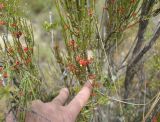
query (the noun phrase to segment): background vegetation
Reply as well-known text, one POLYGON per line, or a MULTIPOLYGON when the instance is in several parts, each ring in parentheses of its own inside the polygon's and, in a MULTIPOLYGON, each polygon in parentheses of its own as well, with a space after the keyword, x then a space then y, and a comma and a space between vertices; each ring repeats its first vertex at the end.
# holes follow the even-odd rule
MULTIPOLYGON (((90 78, 95 81, 94 84, 94 88, 91 99, 80 115, 78 121, 112 122, 123 121, 130 122, 147 121, 160 122, 160 63, 160 47, 159 30, 156 35, 155 31, 159 29, 160 17, 159 13, 160 3, 158 0, 127 0, 115 1, 117 0, 88 1, 91 4, 82 3, 86 0, 82 0, 81 6, 77 7, 75 2, 71 0, 65 3, 61 0, 57 1, 47 0, 39 0, 35 1, 31 0, 25 0, 21 2, 19 6, 23 6, 22 10, 19 14, 20 17, 25 17, 26 21, 31 20, 34 38, 34 48, 32 44, 28 47, 34 49, 33 63, 36 68, 31 67, 27 67, 26 74, 29 73, 37 78, 45 87, 41 88, 47 92, 46 98, 39 97, 39 93, 43 96, 41 92, 37 91, 36 96, 44 101, 48 101, 54 97, 62 86, 66 86, 70 89, 71 98, 76 94, 87 79, 90 78), (157 35, 155 42, 151 40, 157 35), (92 61, 87 65, 87 60, 92 61), (90 56, 90 60, 89 60, 88 55, 90 56), (48 90, 46 90, 46 85, 48 90)), ((28 31, 26 29, 22 29, 26 27, 23 23, 20 23, 22 30, 32 35, 32 29, 28 31)), ((2 113, 5 113, 7 109, 2 106, 0 106, 2 113)), ((7 97, 2 97, 1 101, 3 105, 7 97)), ((24 97, 29 101, 36 98, 24 97)), ((28 79, 32 82, 33 80, 33 89, 34 87, 34 79, 28 79)), ((25 104, 24 100, 21 100, 22 104, 25 104)), ((3 27, 0 32, 4 32, 3 27)), ((14 45, 15 49, 16 51, 16 45, 14 45)), ((27 24, 28 27, 31 24, 27 24)), ((20 99, 23 96, 19 96, 20 99)))

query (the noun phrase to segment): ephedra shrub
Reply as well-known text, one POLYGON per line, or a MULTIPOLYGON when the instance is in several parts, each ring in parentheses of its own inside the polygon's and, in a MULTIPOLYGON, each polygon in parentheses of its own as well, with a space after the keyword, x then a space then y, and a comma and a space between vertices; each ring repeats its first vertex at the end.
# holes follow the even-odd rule
MULTIPOLYGON (((115 101, 119 101, 119 110, 118 116, 126 115, 134 109, 136 110, 139 104, 134 104, 135 101, 130 103, 126 102, 128 98, 129 92, 131 91, 132 81, 136 73, 141 69, 142 65, 140 65, 143 60, 144 56, 150 49, 158 38, 160 34, 159 31, 159 25, 155 32, 150 40, 145 42, 145 33, 148 26, 149 20, 153 17, 157 16, 159 12, 158 1, 134 0, 108 0, 104 1, 104 6, 101 8, 99 6, 95 6, 99 3, 95 0, 84 0, 70 1, 56 0, 56 6, 60 17, 62 28, 63 37, 65 48, 65 53, 61 48, 59 40, 55 40, 54 54, 61 69, 61 72, 64 76, 64 83, 69 89, 72 96, 79 91, 79 90, 87 80, 93 80, 93 91, 90 99, 88 103, 84 109, 80 114, 79 121, 102 121, 102 116, 100 111, 103 110, 100 107, 105 105, 109 99, 115 101), (128 42, 124 37, 128 30, 134 32, 130 30, 139 28, 134 41, 128 42), (121 55, 124 51, 121 46, 127 44, 128 44, 128 53, 123 53, 126 55, 123 57, 119 56, 115 57, 115 54, 121 55), (102 15, 101 20, 96 10, 96 7, 102 10, 102 15), (117 96, 118 99, 114 99, 109 95, 117 96), (123 104, 120 103, 124 103, 126 104, 123 111, 123 104), (128 109, 127 106, 129 104, 133 105, 133 107, 128 106, 128 109), (123 91, 123 81, 124 85, 125 91, 123 91), (123 101, 118 98, 126 99, 123 101), (97 114, 100 116, 96 118, 97 114), (117 59, 122 58, 122 60, 117 59)), ((136 117, 139 121, 144 114, 148 107, 145 108, 146 104, 144 102, 144 106, 139 108, 145 110, 139 115, 133 115, 133 119, 129 116, 124 119, 127 121, 134 121, 136 117)), ((147 118, 144 116, 143 121, 147 118)), ((144 74, 140 74, 141 76, 144 74)))
POLYGON ((35 99, 43 99, 40 97, 43 97, 42 92, 43 87, 44 89, 44 85, 39 76, 39 72, 37 69, 37 65, 33 62, 34 58, 34 40, 32 28, 30 21, 27 20, 21 16, 22 14, 21 8, 19 0, 11 0, 7 1, 5 0, 1 0, 0 5, 1 18, 0 19, 0 25, 2 30, 1 35, 3 43, 3 45, 1 42, 0 53, 0 86, 1 84, 0 93, 0 97, 6 97, 6 98, 8 102, 8 111, 7 115, 11 112, 15 115, 15 119, 19 121, 24 121, 26 112, 29 111, 30 102, 34 100, 35 99))
MULTIPOLYGON (((107 104, 108 100, 114 100, 120 102, 127 103, 127 102, 121 100, 113 99, 108 95, 118 95, 116 84, 119 79, 124 80, 124 77, 117 78, 118 70, 124 67, 122 62, 115 69, 114 58, 114 53, 124 41, 123 37, 126 30, 135 26, 140 23, 142 24, 152 16, 155 11, 152 9, 156 1, 151 4, 151 1, 133 0, 106 0, 103 9, 101 20, 99 20, 100 17, 97 13, 97 0, 55 0, 55 4, 60 18, 61 31, 63 36, 63 42, 64 46, 62 50, 59 40, 54 40, 52 34, 52 41, 54 41, 51 46, 54 55, 52 58, 56 59, 55 63, 61 73, 62 84, 70 90, 70 96, 69 101, 75 96, 82 87, 86 81, 91 80, 93 81, 93 90, 90 99, 79 115, 77 121, 83 122, 86 121, 100 121, 96 118, 97 114, 97 110, 107 104), (140 11, 143 8, 148 9, 144 13, 140 11)), ((32 100, 39 99, 43 101, 47 101, 54 97, 49 95, 48 94, 46 83, 41 77, 40 69, 35 60, 36 56, 34 50, 35 45, 32 25, 23 15, 19 0, 11 0, 9 1, 1 0, 0 5, 1 18, 0 23, 2 30, 1 36, 3 41, 3 44, 0 49, 0 75, 1 73, 0 81, 1 85, 0 92, 0 96, 2 97, 6 96, 6 100, 8 101, 8 113, 11 112, 17 121, 24 121, 26 112, 31 112, 30 107, 32 100)), ((53 23, 46 23, 45 25, 48 30, 52 32, 54 28, 53 23)), ((120 114, 123 115, 122 104, 120 103, 120 114)), ((125 85, 127 93, 128 88, 125 85)))

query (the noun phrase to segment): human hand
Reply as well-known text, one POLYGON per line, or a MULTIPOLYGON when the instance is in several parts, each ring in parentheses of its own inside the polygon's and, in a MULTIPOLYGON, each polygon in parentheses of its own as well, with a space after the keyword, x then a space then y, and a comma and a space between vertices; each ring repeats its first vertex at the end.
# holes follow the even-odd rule
MULTIPOLYGON (((88 100, 90 96, 92 90, 92 86, 90 82, 87 82, 83 87, 81 90, 68 105, 64 106, 65 103, 69 95, 69 92, 67 88, 62 88, 58 96, 50 102, 48 103, 43 103, 42 101, 38 100, 33 101, 32 104, 31 108, 34 113, 32 112, 28 112, 28 114, 26 116, 26 122, 75 122, 76 119, 81 109, 84 107, 88 100)), ((7 122, 12 122, 8 120, 7 122)), ((9 118, 11 118, 10 116, 9 118)))

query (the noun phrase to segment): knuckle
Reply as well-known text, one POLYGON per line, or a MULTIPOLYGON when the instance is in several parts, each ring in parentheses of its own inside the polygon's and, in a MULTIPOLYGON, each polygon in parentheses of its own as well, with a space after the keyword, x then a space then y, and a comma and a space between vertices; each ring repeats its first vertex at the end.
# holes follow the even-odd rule
POLYGON ((42 101, 40 100, 34 100, 32 103, 32 107, 42 105, 42 101))

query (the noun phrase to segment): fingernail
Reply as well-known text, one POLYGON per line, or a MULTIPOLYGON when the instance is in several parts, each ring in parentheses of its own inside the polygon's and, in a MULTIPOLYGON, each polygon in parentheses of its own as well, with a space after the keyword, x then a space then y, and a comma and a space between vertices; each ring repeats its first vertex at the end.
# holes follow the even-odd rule
POLYGON ((65 92, 68 96, 69 92, 68 88, 62 88, 61 92, 62 91, 65 92))

